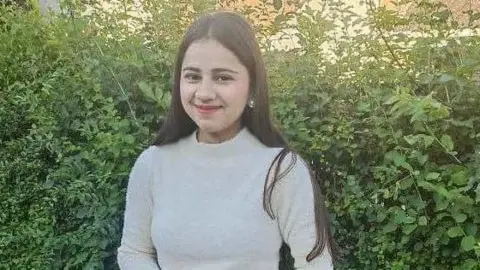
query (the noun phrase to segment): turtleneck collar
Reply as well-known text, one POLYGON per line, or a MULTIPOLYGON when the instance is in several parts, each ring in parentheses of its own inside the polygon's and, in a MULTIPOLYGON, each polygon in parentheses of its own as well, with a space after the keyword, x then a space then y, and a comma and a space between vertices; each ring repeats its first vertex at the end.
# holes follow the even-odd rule
POLYGON ((225 158, 232 157, 238 155, 245 155, 255 148, 264 147, 258 139, 244 126, 234 137, 228 140, 224 141, 220 143, 207 143, 199 142, 197 138, 197 130, 187 137, 185 141, 186 145, 185 146, 188 152, 195 155, 200 155, 204 157, 215 158, 225 158))

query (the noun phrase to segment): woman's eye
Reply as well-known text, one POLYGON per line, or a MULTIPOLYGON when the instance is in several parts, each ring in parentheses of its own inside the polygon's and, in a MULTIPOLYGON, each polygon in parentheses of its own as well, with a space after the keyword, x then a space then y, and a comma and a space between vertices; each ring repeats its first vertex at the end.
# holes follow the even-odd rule
POLYGON ((185 74, 184 77, 185 78, 188 80, 192 81, 196 81, 201 79, 201 77, 199 75, 195 74, 185 74))
POLYGON ((220 75, 218 76, 214 79, 218 82, 224 82, 229 81, 233 79, 231 76, 225 75, 220 75))

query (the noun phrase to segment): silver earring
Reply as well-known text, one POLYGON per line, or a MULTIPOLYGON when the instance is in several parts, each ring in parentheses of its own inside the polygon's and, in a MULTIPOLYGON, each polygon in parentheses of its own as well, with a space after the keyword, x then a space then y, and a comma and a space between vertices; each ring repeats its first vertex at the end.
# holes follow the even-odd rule
POLYGON ((253 108, 255 105, 255 103, 253 99, 250 99, 248 102, 248 106, 251 108, 253 108))

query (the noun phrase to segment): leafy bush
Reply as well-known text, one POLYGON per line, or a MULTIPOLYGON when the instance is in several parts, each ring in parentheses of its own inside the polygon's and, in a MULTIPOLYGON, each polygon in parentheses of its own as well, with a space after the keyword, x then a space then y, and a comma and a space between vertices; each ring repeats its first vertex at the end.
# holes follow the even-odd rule
POLYGON ((105 97, 99 84, 83 55, 80 38, 69 24, 50 24, 35 13, 25 13, 2 8, 0 12, 1 27, 0 42, 0 121, 2 128, 0 134, 0 186, 2 191, 0 201, 0 260, 2 269, 102 268, 103 262, 114 261, 115 250, 119 243, 121 224, 120 219, 124 197, 121 192, 124 187, 126 176, 141 145, 139 140, 147 133, 145 129, 119 117, 112 98, 105 97))
MULTIPOLYGON (((310 9, 287 15, 279 13, 271 30, 259 25, 263 35, 288 27, 297 29, 301 48, 287 52, 272 51, 267 40, 263 45, 269 72, 274 115, 290 142, 311 164, 323 186, 338 243, 345 254, 335 269, 480 269, 480 171, 480 81, 480 40, 478 36, 454 37, 452 31, 478 27, 478 13, 470 12, 465 24, 457 21, 445 6, 428 1, 401 1, 415 11, 404 16, 383 8, 371 10, 367 18, 358 18, 337 0, 330 13, 342 18, 346 30, 359 23, 373 30, 352 36, 330 36, 334 23, 320 16, 310 9), (320 48, 327 41, 333 41, 335 61, 320 48), (297 25, 288 24, 287 19, 296 19, 297 25), (420 28, 422 37, 411 34, 420 28)), ((180 6, 165 4, 161 7, 154 1, 145 1, 146 18, 133 17, 129 8, 106 11, 96 8, 83 18, 71 17, 46 20, 33 11, 25 12, 1 7, 0 18, 0 122, 4 128, 0 130, 0 208, 0 268, 60 268, 115 269, 115 249, 119 244, 125 184, 133 160, 151 139, 169 105, 172 63, 176 45, 186 23, 177 14, 184 14, 189 18, 202 11, 216 8, 211 2, 196 1, 180 6), (128 26, 132 21, 146 26, 135 31, 128 26)), ((265 4, 251 16, 262 18, 262 10, 273 10, 265 4)))
MULTIPOLYGON (((336 231, 335 237, 345 252, 345 260, 337 266, 342 269, 480 269, 479 225, 480 181, 479 173, 480 103, 478 73, 480 69, 480 40, 479 36, 454 38, 450 31, 461 29, 445 7, 421 1, 406 22, 412 22, 411 28, 423 26, 426 38, 415 38, 399 32, 389 34, 393 24, 403 18, 384 8, 371 13, 369 25, 374 32, 339 41, 335 53, 340 56, 334 64, 321 60, 315 39, 319 36, 309 27, 301 28, 305 50, 303 57, 294 56, 281 59, 272 57, 278 66, 271 75, 277 86, 288 86, 286 91, 276 92, 275 110, 295 146, 310 159, 319 178, 323 180, 336 231), (320 61, 324 71, 318 75, 313 69, 320 61), (436 14, 445 14, 444 21, 435 21, 436 14), (410 48, 401 47, 401 43, 410 44, 410 48), (286 69, 283 61, 288 62, 290 68, 286 69)), ((472 12, 472 21, 480 16, 472 12)))

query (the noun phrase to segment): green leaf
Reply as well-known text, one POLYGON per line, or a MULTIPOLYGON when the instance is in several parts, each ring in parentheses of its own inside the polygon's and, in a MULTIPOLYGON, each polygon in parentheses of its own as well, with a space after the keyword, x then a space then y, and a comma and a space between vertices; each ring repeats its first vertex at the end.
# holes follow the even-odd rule
POLYGON ((418 225, 414 223, 415 224, 409 224, 404 226, 403 229, 404 234, 408 235, 412 233, 417 227, 418 225))
POLYGON ((456 222, 458 223, 462 223, 467 219, 467 215, 463 213, 454 213, 453 216, 456 222))
POLYGON ((477 225, 472 223, 468 223, 465 227, 465 231, 467 235, 476 235, 477 233, 477 225))
POLYGON ((441 175, 439 173, 435 172, 431 172, 427 174, 426 179, 427 180, 432 180, 439 179, 437 178, 441 175))
POLYGON ((406 162, 406 157, 404 155, 397 153, 399 154, 395 155, 393 160, 395 165, 395 166, 399 167, 406 162))
POLYGON ((448 74, 442 74, 438 80, 439 83, 444 83, 455 80, 455 76, 448 74))
POLYGON ((467 174, 464 170, 461 171, 457 172, 452 175, 452 180, 455 185, 459 186, 463 186, 467 184, 467 179, 468 181, 467 174))
POLYGON ((423 243, 421 242, 417 242, 414 246, 414 250, 417 252, 421 251, 423 248, 423 243))
POLYGON ((386 226, 383 227, 383 232, 386 233, 390 233, 396 230, 398 225, 393 222, 389 222, 386 226))
POLYGON ((403 137, 405 140, 409 145, 413 145, 418 141, 419 137, 417 136, 412 135, 408 135, 403 137))
POLYGON ((410 172, 413 172, 413 168, 409 163, 405 162, 404 161, 401 165, 401 167, 405 168, 406 169, 410 172))
POLYGON ((384 212, 379 212, 377 215, 377 222, 381 222, 380 223, 384 221, 386 217, 386 213, 384 212))
POLYGON ((426 120, 426 115, 423 104, 419 102, 413 108, 413 114, 411 118, 410 123, 413 123, 417 121, 421 121, 426 120))
POLYGON ((405 224, 411 224, 415 222, 417 220, 413 217, 409 216, 407 216, 404 221, 405 224))
POLYGON ((425 216, 421 216, 418 221, 418 224, 421 226, 426 226, 428 222, 426 217, 425 216))
POLYGON ((394 220, 396 224, 400 224, 399 225, 404 223, 407 217, 407 216, 404 211, 396 211, 394 215, 394 220))
POLYGON ((419 181, 418 184, 419 186, 424 188, 427 190, 433 191, 442 196, 448 199, 451 199, 452 197, 452 196, 447 189, 444 188, 446 187, 436 185, 429 182, 423 181, 419 181))
POLYGON ((437 197, 436 199, 435 197, 436 206, 435 204, 435 209, 437 212, 440 211, 445 210, 449 205, 450 204, 448 200, 442 197, 437 197))
POLYGON ((474 237, 470 235, 471 236, 466 236, 462 239, 461 244, 462 248, 466 251, 471 251, 473 249, 476 242, 474 237))
POLYGON ((453 195, 456 200, 457 201, 463 204, 469 205, 473 205, 474 204, 474 200, 468 196, 466 196, 460 193, 458 189, 455 189, 453 193, 453 195))
POLYGON ((464 127, 473 128, 473 119, 469 119, 464 121, 461 121, 452 119, 447 121, 453 125, 453 126, 458 127, 464 127))
POLYGON ((447 231, 447 235, 451 238, 453 238, 464 235, 464 233, 463 229, 459 226, 456 226, 451 228, 447 231))
POLYGON ((423 136, 425 148, 428 148, 434 141, 436 139, 432 136, 425 135, 423 136))
POLYGON ((273 5, 276 10, 280 10, 281 9, 283 4, 282 1, 283 0, 273 0, 273 5))
POLYGON ((428 159, 428 155, 426 154, 424 155, 417 156, 419 157, 417 159, 420 164, 420 165, 424 165, 428 159))
POLYGON ((451 137, 449 135, 443 134, 440 140, 443 146, 446 148, 447 152, 452 152, 454 148, 454 144, 451 137))
POLYGON ((405 190, 411 187, 414 181, 413 180, 411 177, 408 177, 408 178, 402 181, 400 181, 400 188, 403 190, 405 190))
POLYGON ((43 187, 47 189, 51 188, 52 186, 53 188, 54 182, 51 178, 50 179, 47 175, 47 180, 48 181, 44 182, 43 187))
POLYGON ((141 81, 136 84, 140 87, 139 88, 146 97, 154 101, 156 101, 156 98, 152 88, 149 84, 144 81, 141 81))
POLYGON ((135 137, 131 135, 127 135, 124 137, 124 141, 129 144, 133 144, 135 141, 135 137))

